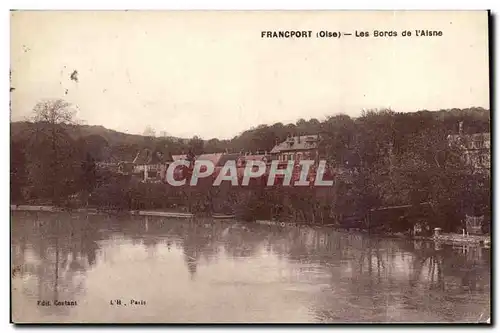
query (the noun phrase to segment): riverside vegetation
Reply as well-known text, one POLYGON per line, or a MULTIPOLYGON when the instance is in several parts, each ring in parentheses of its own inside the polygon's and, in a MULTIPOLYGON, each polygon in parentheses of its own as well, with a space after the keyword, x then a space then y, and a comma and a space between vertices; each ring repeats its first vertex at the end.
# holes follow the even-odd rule
POLYGON ((315 224, 340 224, 350 216, 363 221, 359 227, 368 228, 365 215, 378 207, 407 205, 415 207, 396 219, 390 217, 370 227, 385 231, 406 231, 416 222, 450 231, 462 230, 464 215, 485 215, 485 221, 490 221, 490 172, 478 172, 464 161, 461 149, 448 141, 447 134, 457 134, 459 121, 463 123, 463 134, 490 132, 490 111, 480 108, 400 113, 389 110, 364 111, 357 119, 341 114, 329 117, 323 121, 301 119, 294 124, 261 125, 246 131, 229 140, 210 139, 205 141, 196 136, 188 140, 163 135, 158 137, 148 128, 144 135, 130 135, 105 129, 101 126, 76 125, 73 106, 63 100, 47 100, 35 105, 32 121, 11 123, 11 204, 47 204, 72 207, 81 206, 117 210, 156 209, 176 209, 203 215, 216 211, 236 213, 240 219, 283 219, 315 224), (264 187, 260 186, 240 187, 223 186, 214 188, 208 180, 195 187, 172 187, 166 184, 143 184, 133 177, 117 174, 97 168, 96 163, 112 160, 131 161, 138 150, 147 148, 153 151, 160 151, 167 156, 191 151, 196 155, 203 153, 254 151, 270 151, 277 141, 282 142, 290 135, 311 135, 320 133, 319 154, 338 172, 333 186, 328 188, 264 187))

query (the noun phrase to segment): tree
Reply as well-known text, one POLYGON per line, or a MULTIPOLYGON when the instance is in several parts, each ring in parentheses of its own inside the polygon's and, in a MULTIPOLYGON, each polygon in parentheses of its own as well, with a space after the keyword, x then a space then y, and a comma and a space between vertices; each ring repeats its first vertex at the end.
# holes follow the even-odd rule
POLYGON ((331 165, 344 165, 344 157, 347 153, 349 149, 354 147, 354 141, 356 132, 354 120, 347 115, 338 115, 328 118, 323 124, 321 134, 322 139, 319 146, 320 155, 324 156, 331 165))
POLYGON ((216 138, 214 138, 207 141, 204 146, 204 150, 207 152, 212 153, 220 153, 225 152, 226 148, 225 149, 226 143, 224 140, 220 140, 216 138))
MULTIPOLYGON (((90 155, 90 157, 96 161, 103 161, 106 159, 107 151, 109 147, 108 141, 102 136, 96 134, 92 134, 81 138, 80 142, 83 146, 83 150, 85 153, 90 155)), ((88 156, 84 156, 86 160, 88 156)))
MULTIPOLYGON (((75 182, 74 190, 78 191, 80 200, 82 204, 88 205, 90 195, 96 187, 98 182, 97 168, 95 159, 89 152, 79 151, 82 156, 80 158, 80 169, 73 170, 74 176, 74 184, 75 182)), ((102 174, 101 177, 102 180, 102 174)))
POLYGON ((53 100, 45 100, 40 102, 36 104, 33 110, 33 122, 46 123, 50 125, 52 130, 55 131, 56 127, 61 124, 69 124, 73 123, 75 119, 76 111, 71 104, 67 102, 62 99, 57 99, 53 100))
POLYGON ((36 104, 33 110, 33 121, 36 123, 35 130, 31 133, 27 148, 30 154, 31 164, 30 172, 33 183, 38 185, 40 190, 39 194, 45 195, 51 192, 50 196, 54 204, 59 204, 62 195, 74 189, 75 182, 78 172, 75 173, 75 167, 79 168, 79 159, 80 153, 76 151, 76 145, 66 132, 62 126, 64 124, 70 124, 74 122, 75 111, 71 104, 61 99, 54 100, 45 100, 36 104))
POLYGON ((204 141, 200 138, 197 136, 193 136, 193 138, 191 138, 188 144, 190 150, 193 154, 197 156, 198 155, 203 154, 204 150, 204 141))
POLYGON ((26 183, 26 159, 24 153, 23 146, 23 142, 11 142, 10 159, 10 188, 11 202, 18 202, 24 199, 22 190, 26 183))

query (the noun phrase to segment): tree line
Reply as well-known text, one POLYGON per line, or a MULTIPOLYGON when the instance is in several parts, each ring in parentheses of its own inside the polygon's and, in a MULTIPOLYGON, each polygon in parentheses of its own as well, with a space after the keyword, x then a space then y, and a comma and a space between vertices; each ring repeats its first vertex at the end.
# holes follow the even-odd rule
MULTIPOLYGON (((94 134, 78 137, 69 133, 68 128, 73 128, 74 113, 71 105, 63 100, 52 100, 38 103, 34 108, 32 122, 24 134, 11 139, 11 202, 49 202, 57 204, 77 195, 97 205, 103 197, 112 196, 121 203, 110 204, 125 207, 132 205, 151 208, 165 208, 176 196, 175 205, 182 206, 183 202, 177 198, 197 197, 200 204, 189 203, 189 209, 211 210, 213 193, 208 192, 204 195, 160 189, 153 191, 128 179, 117 179, 115 175, 97 171, 96 162, 109 160, 112 155, 126 156, 130 162, 138 151, 145 148, 162 152, 166 156, 190 152, 194 154, 224 152, 270 151, 276 143, 284 141, 288 136, 320 134, 319 154, 332 166, 344 171, 348 176, 345 181, 339 176, 332 191, 326 193, 299 193, 292 189, 267 191, 253 189, 251 193, 232 194, 232 205, 253 211, 244 215, 257 215, 267 218, 277 214, 287 218, 291 217, 328 224, 354 212, 367 212, 376 207, 430 203, 440 223, 446 229, 456 228, 462 224, 463 215, 488 215, 490 210, 490 172, 477 172, 463 161, 461 148, 449 144, 448 134, 458 134, 461 121, 463 134, 490 132, 490 110, 476 108, 400 113, 389 110, 368 110, 355 118, 342 114, 331 116, 322 121, 301 119, 294 124, 261 125, 246 131, 229 140, 203 140, 196 136, 187 141, 166 136, 156 137, 152 131, 130 143, 110 143, 102 135, 94 134), (142 197, 156 195, 165 199, 140 202, 142 197)), ((228 192, 216 195, 229 200, 228 192)))

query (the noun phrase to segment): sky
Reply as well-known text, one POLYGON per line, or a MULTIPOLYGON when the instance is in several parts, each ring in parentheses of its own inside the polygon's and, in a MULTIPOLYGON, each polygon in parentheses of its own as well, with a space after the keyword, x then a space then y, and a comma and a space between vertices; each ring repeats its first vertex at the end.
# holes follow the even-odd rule
POLYGON ((238 12, 98 11, 67 12, 61 11, 20 11, 11 13, 11 84, 15 89, 11 94, 11 121, 28 119, 36 103, 45 99, 63 98, 76 108, 78 120, 89 125, 99 125, 125 133, 142 134, 149 126, 159 133, 188 138, 197 135, 203 138, 230 138, 259 124, 288 123, 313 118, 321 120, 328 116, 343 113, 355 117, 366 109, 390 108, 398 112, 474 107, 489 108, 488 28, 487 12, 481 11, 391 12, 321 11, 291 12, 269 11, 238 12), (312 31, 313 38, 289 39, 261 38, 261 31, 282 31, 287 30, 312 31), (336 31, 353 34, 339 38, 315 38, 318 31, 336 31), (439 37, 415 37, 415 29, 440 30, 443 35, 439 37), (372 37, 374 30, 397 31, 398 37, 372 37), (400 36, 404 29, 413 32, 411 37, 400 36), (78 73, 78 82, 69 78, 75 69, 78 73), (355 37, 361 32, 369 32, 370 38, 355 37))

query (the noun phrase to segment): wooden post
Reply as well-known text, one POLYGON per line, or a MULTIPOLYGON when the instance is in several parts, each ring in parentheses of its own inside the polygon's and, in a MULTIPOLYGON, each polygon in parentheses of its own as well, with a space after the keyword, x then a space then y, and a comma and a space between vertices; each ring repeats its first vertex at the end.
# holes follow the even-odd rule
POLYGON ((367 224, 367 228, 369 233, 370 232, 371 222, 371 215, 370 217, 371 213, 369 209, 366 216, 367 224))

